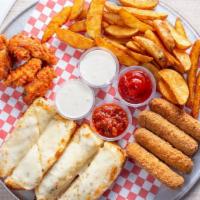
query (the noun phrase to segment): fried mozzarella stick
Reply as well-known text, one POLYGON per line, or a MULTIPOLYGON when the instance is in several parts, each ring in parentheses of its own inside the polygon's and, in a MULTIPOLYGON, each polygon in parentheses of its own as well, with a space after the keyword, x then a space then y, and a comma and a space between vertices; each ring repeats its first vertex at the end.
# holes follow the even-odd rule
POLYGON ((170 144, 151 132, 144 128, 140 128, 136 130, 134 135, 137 142, 146 149, 148 150, 156 156, 161 160, 171 167, 172 167, 180 171, 180 172, 187 173, 191 172, 193 166, 193 162, 192 161, 189 157, 185 155, 180 151, 170 145, 170 144))
POLYGON ((179 108, 171 103, 163 99, 159 98, 155 98, 150 102, 150 106, 151 110, 159 114, 178 127, 186 133, 190 135, 195 139, 200 142, 200 122, 192 117, 183 110, 179 108))
POLYGON ((173 146, 184 153, 185 154, 189 156, 191 156, 197 151, 198 147, 198 145, 196 141, 188 135, 159 115, 153 112, 149 111, 142 111, 139 115, 138 119, 139 125, 145 128, 146 128, 167 141, 173 146))
POLYGON ((161 182, 165 184, 169 187, 173 189, 175 189, 182 186, 184 182, 184 181, 183 177, 179 175, 170 169, 167 165, 160 161, 152 154, 147 151, 137 143, 132 143, 134 144, 128 144, 127 148, 126 148, 128 156, 133 159, 141 166, 151 174, 161 181, 161 182))

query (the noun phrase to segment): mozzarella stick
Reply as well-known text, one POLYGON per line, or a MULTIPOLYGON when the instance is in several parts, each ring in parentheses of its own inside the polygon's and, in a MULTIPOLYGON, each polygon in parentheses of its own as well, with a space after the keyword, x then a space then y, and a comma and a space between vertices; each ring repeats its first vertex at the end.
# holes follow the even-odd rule
POLYGON ((171 167, 180 171, 181 172, 186 173, 191 172, 193 166, 193 162, 192 161, 189 157, 185 155, 180 151, 172 147, 170 144, 151 132, 144 128, 140 128, 136 130, 134 135, 137 142, 146 149, 148 150, 156 156, 161 160, 171 167))
POLYGON ((151 110, 159 114, 178 127, 186 133, 190 135, 195 139, 200 142, 200 122, 192 117, 183 110, 179 108, 171 103, 163 99, 159 98, 155 98, 150 102, 150 106, 151 110))
POLYGON ((151 174, 154 176, 167 186, 173 189, 175 189, 182 186, 184 182, 184 181, 183 177, 179 175, 170 169, 167 165, 160 161, 152 154, 147 151, 137 143, 132 143, 134 144, 128 144, 127 149, 126 147, 127 153, 128 157, 129 156, 137 162, 137 163, 151 174))
POLYGON ((139 115, 138 121, 141 127, 142 127, 146 128, 167 141, 173 146, 184 153, 185 154, 189 156, 191 156, 197 151, 198 147, 198 145, 196 141, 188 135, 159 115, 153 112, 149 111, 142 111, 139 115))

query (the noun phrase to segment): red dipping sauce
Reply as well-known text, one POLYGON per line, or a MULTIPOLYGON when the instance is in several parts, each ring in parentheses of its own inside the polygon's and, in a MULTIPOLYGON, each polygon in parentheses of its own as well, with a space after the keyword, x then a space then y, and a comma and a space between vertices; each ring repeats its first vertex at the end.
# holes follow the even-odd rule
POLYGON ((153 87, 151 79, 148 74, 144 71, 139 69, 133 69, 129 71, 128 71, 121 75, 118 82, 118 91, 122 99, 123 99, 127 102, 133 104, 139 104, 145 101, 151 96, 153 89, 152 90, 153 87))
POLYGON ((107 103, 95 108, 95 109, 92 115, 92 120, 93 126, 97 133, 104 137, 112 138, 116 137, 120 135, 125 131, 128 126, 128 117, 126 112, 123 108, 116 104, 112 103, 107 103))

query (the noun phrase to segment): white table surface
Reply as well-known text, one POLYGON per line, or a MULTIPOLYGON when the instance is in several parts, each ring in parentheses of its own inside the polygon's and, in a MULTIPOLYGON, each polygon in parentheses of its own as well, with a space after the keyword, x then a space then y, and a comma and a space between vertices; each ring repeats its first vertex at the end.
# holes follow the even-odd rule
MULTIPOLYGON (((188 20, 196 30, 200 33, 200 0, 168 0, 164 2, 166 3, 172 7, 188 20)), ((4 21, 4 23, 0 26, 0 30, 4 28, 8 22, 9 23, 18 14, 35 0, 17 0, 13 7, 4 21)), ((183 199, 184 200, 200 200, 200 179, 198 182, 193 188, 183 199)), ((7 193, 7 191, 0 185, 0 200, 13 200, 13 197, 7 193)))

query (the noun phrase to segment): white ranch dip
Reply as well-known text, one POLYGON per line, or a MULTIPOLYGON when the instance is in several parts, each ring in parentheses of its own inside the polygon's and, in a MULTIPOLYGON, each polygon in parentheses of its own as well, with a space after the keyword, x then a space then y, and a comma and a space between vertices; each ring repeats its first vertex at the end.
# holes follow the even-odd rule
POLYGON ((72 79, 74 80, 70 80, 63 84, 62 88, 60 89, 56 95, 56 106, 59 113, 64 117, 71 119, 80 119, 82 118, 89 113, 94 103, 94 95, 92 89, 90 88, 85 84, 81 81, 77 79, 72 79))
POLYGON ((104 50, 100 49, 96 49, 92 50, 93 49, 90 50, 84 54, 79 64, 79 67, 80 75, 90 86, 98 88, 99 87, 103 87, 108 85, 111 83, 115 76, 118 71, 118 63, 115 57, 110 53, 104 50))

